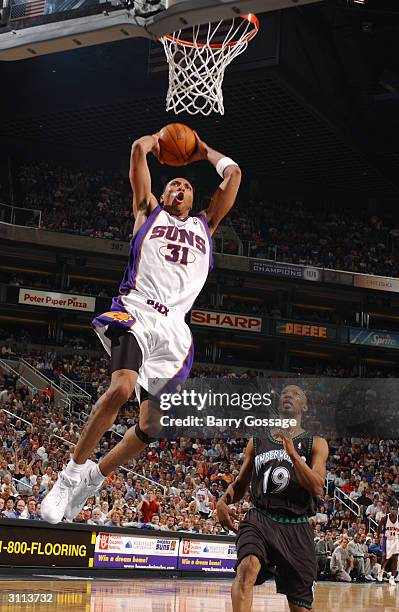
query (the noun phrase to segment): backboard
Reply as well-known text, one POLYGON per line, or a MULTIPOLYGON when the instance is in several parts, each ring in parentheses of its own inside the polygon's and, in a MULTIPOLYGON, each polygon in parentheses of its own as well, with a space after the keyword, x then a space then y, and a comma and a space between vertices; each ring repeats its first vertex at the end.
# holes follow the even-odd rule
POLYGON ((12 61, 99 44, 116 41, 139 36, 155 40, 180 28, 248 13, 261 13, 324 1, 319 0, 124 0, 0 0, 3 4, 2 21, 4 25, 0 26, 0 61, 12 61))

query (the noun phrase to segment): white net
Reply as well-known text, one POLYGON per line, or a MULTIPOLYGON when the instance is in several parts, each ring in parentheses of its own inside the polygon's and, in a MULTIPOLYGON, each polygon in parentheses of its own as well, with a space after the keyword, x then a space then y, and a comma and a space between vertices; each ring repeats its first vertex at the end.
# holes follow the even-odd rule
POLYGON ((166 109, 177 114, 185 111, 192 115, 200 113, 206 116, 214 112, 224 114, 223 94, 222 87, 226 67, 239 55, 245 51, 249 42, 257 33, 259 26, 258 19, 253 15, 247 15, 228 20, 222 20, 217 23, 210 23, 205 26, 201 25, 176 32, 161 39, 169 66, 169 87, 166 100, 166 109))

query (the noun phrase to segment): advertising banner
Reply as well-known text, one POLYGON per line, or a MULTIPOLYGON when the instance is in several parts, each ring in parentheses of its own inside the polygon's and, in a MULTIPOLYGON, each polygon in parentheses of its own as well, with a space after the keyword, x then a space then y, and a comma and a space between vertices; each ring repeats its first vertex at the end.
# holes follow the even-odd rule
POLYGON ((276 322, 276 333, 279 335, 302 337, 306 337, 314 339, 329 340, 337 340, 337 328, 333 326, 287 320, 280 320, 276 322))
POLYGON ((25 566, 44 567, 93 567, 94 540, 90 531, 76 531, 52 528, 41 528, 7 525, 1 524, 0 529, 0 566, 16 566, 21 567, 25 566))
POLYGON ((399 333, 373 331, 356 328, 350 328, 350 343, 354 344, 358 344, 395 349, 399 349, 399 333))
POLYGON ((249 271, 255 273, 273 276, 283 278, 297 278, 302 279, 304 276, 304 267, 299 265, 288 264, 265 260, 257 259, 250 259, 249 264, 249 271))
POLYGON ((387 277, 359 274, 354 274, 353 277, 354 286, 357 287, 383 291, 399 293, 399 279, 387 277))
POLYGON ((95 312, 95 298, 87 296, 78 296, 70 294, 58 293, 47 291, 36 290, 21 288, 19 291, 19 303, 33 305, 62 309, 74 310, 91 312, 95 312))
POLYGON ((211 573, 214 572, 233 573, 237 557, 235 544, 230 542, 214 542, 203 540, 181 539, 180 546, 178 564, 178 569, 183 570, 198 571, 211 573))
POLYGON ((154 569, 171 570, 177 568, 178 546, 178 538, 175 539, 158 537, 140 537, 126 535, 107 533, 98 533, 96 538, 94 558, 94 568, 144 569, 154 569))
POLYGON ((262 326, 262 318, 258 317, 211 311, 199 310, 191 310, 191 323, 197 325, 213 327, 218 327, 228 329, 242 330, 254 332, 261 332, 262 326))

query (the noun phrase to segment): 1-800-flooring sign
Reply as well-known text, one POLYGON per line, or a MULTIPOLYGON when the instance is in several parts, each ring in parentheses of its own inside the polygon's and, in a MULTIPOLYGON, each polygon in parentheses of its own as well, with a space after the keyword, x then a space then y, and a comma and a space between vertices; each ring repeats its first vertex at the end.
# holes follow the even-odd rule
POLYGON ((0 526, 0 566, 57 567, 92 567, 94 550, 95 534, 89 531, 79 531, 45 528, 6 526, 4 524, 0 526))

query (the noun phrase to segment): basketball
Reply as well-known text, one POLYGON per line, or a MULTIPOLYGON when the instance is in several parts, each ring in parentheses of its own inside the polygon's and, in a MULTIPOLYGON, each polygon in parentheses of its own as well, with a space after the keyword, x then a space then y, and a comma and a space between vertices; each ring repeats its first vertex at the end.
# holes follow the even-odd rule
POLYGON ((196 147, 196 138, 192 129, 185 124, 177 123, 173 123, 165 126, 161 129, 159 141, 162 160, 168 165, 177 167, 182 166, 186 163, 193 153, 196 147))

